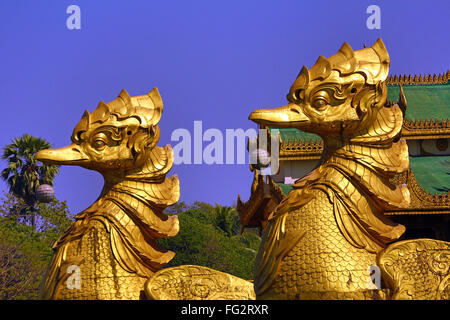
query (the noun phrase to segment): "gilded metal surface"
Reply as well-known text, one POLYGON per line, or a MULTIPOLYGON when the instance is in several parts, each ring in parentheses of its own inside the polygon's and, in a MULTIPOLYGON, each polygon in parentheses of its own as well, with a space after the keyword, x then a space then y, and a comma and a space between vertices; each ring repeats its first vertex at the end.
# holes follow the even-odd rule
POLYGON ((411 240, 401 241, 391 245, 379 255, 379 264, 383 272, 384 280, 394 289, 392 299, 407 300, 450 300, 450 243, 442 241, 427 239, 417 239, 411 240))
POLYGON ((334 298, 330 292, 356 298, 370 297, 371 291, 368 282, 368 268, 376 263, 377 254, 402 235, 405 227, 394 223, 382 215, 387 210, 409 207, 409 192, 406 186, 396 186, 389 182, 392 177, 407 170, 409 166, 408 150, 405 140, 400 139, 404 111, 398 105, 386 106, 387 90, 385 81, 388 75, 389 56, 380 38, 372 47, 354 51, 345 42, 338 53, 328 58, 320 57, 311 69, 303 68, 292 86, 288 96, 289 103, 281 108, 256 110, 250 115, 250 119, 265 126, 278 127, 291 127, 320 135, 324 142, 324 150, 319 166, 309 174, 295 183, 294 188, 278 206, 264 233, 261 246, 256 259, 255 276, 255 291, 258 298, 266 299, 295 298, 334 298))
POLYGON ((179 225, 177 216, 168 217, 161 212, 166 208, 179 200, 179 184, 177 176, 165 178, 173 163, 173 153, 170 146, 160 147, 156 146, 159 139, 159 122, 163 108, 159 91, 155 88, 146 95, 130 97, 124 89, 117 98, 109 103, 100 102, 97 108, 91 113, 85 112, 82 118, 73 131, 72 144, 64 148, 43 150, 36 155, 37 159, 43 162, 64 165, 77 165, 100 172, 104 176, 105 183, 102 191, 96 202, 75 217, 75 221, 54 244, 54 253, 42 291, 42 299, 138 299, 142 297, 145 281, 163 265, 172 259, 175 253, 159 247, 155 239, 174 236, 178 233, 179 225), (71 274, 75 267, 79 269, 80 287, 75 287, 77 282, 69 283, 78 274, 71 274))
POLYGON ((145 285, 145 292, 148 298, 152 300, 254 300, 255 296, 252 282, 228 274, 202 266, 188 265, 174 267, 163 269, 157 272, 153 277, 149 279, 145 285))

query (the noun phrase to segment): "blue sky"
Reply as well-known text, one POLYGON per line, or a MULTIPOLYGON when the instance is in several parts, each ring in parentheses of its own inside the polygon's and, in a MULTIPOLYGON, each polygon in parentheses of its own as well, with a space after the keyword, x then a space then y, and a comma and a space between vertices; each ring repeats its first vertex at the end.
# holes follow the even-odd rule
MULTIPOLYGON (((346 41, 355 50, 371 45, 379 36, 383 39, 391 58, 390 72, 399 74, 442 73, 449 69, 450 1, 442 1, 208 1, 48 1, 1 0, 0 5, 0 95, 1 107, 0 146, 6 145, 14 137, 27 133, 45 138, 56 147, 68 145, 72 131, 85 109, 93 111, 100 100, 107 102, 115 98, 124 87, 132 95, 144 94, 157 85, 164 102, 160 146, 168 144, 173 130, 183 128, 193 131, 194 120, 202 120, 203 128, 232 129, 257 127, 247 119, 250 112, 256 108, 281 106, 291 84, 303 65, 310 67, 319 55, 330 56, 346 41), (81 30, 67 30, 66 25, 66 8, 73 3, 81 8, 81 30), (366 26, 366 8, 373 3, 381 8, 381 30, 369 30, 366 26)), ((252 175, 247 165, 175 165, 170 173, 179 175, 181 186, 181 200, 190 203, 196 200, 231 205, 240 193, 243 199, 249 198, 252 175)), ((77 167, 63 167, 55 182, 56 197, 67 201, 71 211, 76 214, 92 203, 99 195, 103 182, 100 174, 77 167)), ((8 190, 2 180, 0 189, 8 190)))

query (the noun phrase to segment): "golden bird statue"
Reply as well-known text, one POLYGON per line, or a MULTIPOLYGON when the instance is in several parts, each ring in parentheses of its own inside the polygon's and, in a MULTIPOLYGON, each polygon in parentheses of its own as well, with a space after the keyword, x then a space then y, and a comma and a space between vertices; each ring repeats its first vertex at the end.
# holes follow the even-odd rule
POLYGON ((391 179, 409 168, 408 148, 405 140, 400 137, 406 103, 404 95, 400 100, 405 102, 401 106, 387 103, 387 86, 385 81, 388 75, 390 59, 382 40, 378 39, 371 47, 355 51, 345 42, 336 54, 326 58, 321 56, 309 70, 304 66, 287 94, 288 104, 279 108, 254 110, 248 118, 264 127, 294 128, 320 135, 324 142, 324 150, 318 165, 313 171, 295 182, 293 188, 271 214, 256 258, 254 288, 257 299, 448 299, 450 295, 450 243, 428 239, 407 240, 394 243, 405 231, 405 226, 393 222, 384 215, 384 211, 409 207, 410 196, 406 185, 393 185, 391 179), (377 287, 370 281, 371 270, 381 270, 384 287, 377 287))
POLYGON ((177 216, 166 216, 162 211, 167 207, 177 202, 180 194, 178 176, 165 178, 173 163, 173 152, 170 146, 160 147, 156 145, 160 136, 158 124, 163 110, 162 100, 156 87, 147 94, 131 97, 124 89, 115 100, 108 103, 100 102, 97 108, 91 113, 86 111, 73 131, 71 139, 73 143, 63 148, 42 150, 36 154, 36 158, 42 162, 62 165, 76 165, 100 172, 105 182, 99 198, 88 208, 75 216, 75 220, 56 242, 53 246, 54 253, 41 290, 41 299, 137 299, 144 298, 144 283, 163 265, 170 261, 176 254, 157 246, 156 239, 175 236, 180 229, 177 216))

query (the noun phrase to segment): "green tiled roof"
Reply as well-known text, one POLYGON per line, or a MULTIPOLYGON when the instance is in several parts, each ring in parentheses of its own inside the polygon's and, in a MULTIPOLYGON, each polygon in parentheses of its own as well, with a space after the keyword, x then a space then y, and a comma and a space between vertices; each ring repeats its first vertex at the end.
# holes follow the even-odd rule
MULTIPOLYGON (((406 116, 409 120, 432 119, 448 119, 450 116, 450 85, 448 84, 434 85, 403 85, 403 90, 407 101, 406 116)), ((398 101, 400 88, 399 86, 388 86, 388 99, 395 102, 398 101)))
MULTIPOLYGON (((450 83, 445 84, 433 85, 403 85, 403 88, 407 103, 406 117, 410 120, 431 119, 438 119, 438 120, 450 118, 450 83)), ((295 141, 309 141, 311 140, 320 142, 321 138, 314 134, 305 132, 292 128, 284 128, 279 129, 282 142, 295 141)), ((397 102, 399 98, 399 86, 395 85, 388 85, 388 98, 390 101, 397 102)), ((273 130, 273 128, 268 129, 273 130)))
POLYGON ((283 193, 286 194, 293 189, 293 185, 289 184, 277 183, 277 185, 281 188, 283 193))
POLYGON ((420 186, 426 191, 433 194, 446 192, 450 190, 450 156, 427 156, 425 157, 410 157, 410 167, 413 172, 416 179, 420 186))
MULTIPOLYGON (((283 129, 278 129, 282 140, 282 142, 295 141, 307 141, 309 142, 310 140, 315 141, 321 142, 321 138, 317 135, 312 133, 305 132, 294 128, 281 128, 283 129)), ((269 128, 269 129, 272 133, 272 130, 276 130, 276 128, 269 128)))
MULTIPOLYGON (((422 188, 430 194, 448 192, 450 189, 450 156, 427 156, 425 157, 410 157, 410 169, 412 170, 417 181, 422 188)), ((292 185, 287 184, 277 183, 277 184, 282 190, 285 195, 292 189, 292 185)))

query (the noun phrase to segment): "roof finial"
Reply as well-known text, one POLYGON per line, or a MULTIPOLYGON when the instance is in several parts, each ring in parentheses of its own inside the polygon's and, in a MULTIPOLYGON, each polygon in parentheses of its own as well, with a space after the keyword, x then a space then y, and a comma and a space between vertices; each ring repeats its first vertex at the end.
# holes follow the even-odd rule
POLYGON ((398 104, 403 114, 403 117, 405 117, 407 105, 407 101, 404 93, 402 85, 400 83, 399 88, 400 88, 398 104))

